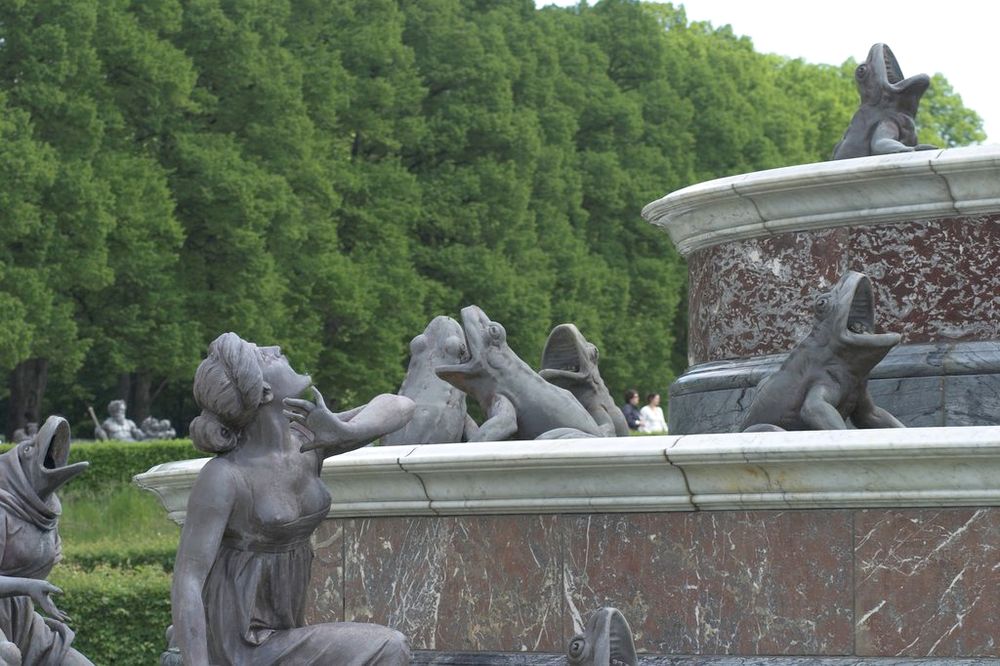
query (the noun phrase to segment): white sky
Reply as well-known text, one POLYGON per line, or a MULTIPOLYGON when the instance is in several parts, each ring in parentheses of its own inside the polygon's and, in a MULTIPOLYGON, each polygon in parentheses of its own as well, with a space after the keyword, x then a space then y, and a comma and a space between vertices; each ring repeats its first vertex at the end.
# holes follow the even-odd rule
MULTIPOLYGON (((883 42, 891 47, 905 75, 942 73, 962 99, 965 106, 974 110, 983 118, 988 143, 1000 142, 1000 77, 996 70, 1000 62, 996 52, 1000 42, 1000 1, 951 0, 946 2, 883 0, 845 0, 818 2, 806 0, 688 0, 674 3, 684 5, 688 21, 710 21, 716 28, 729 23, 736 34, 750 36, 757 52, 774 53, 815 63, 840 64, 850 56, 863 62, 872 43, 883 42)), ((536 0, 537 7, 552 4, 570 6, 578 4, 575 0, 536 0)))

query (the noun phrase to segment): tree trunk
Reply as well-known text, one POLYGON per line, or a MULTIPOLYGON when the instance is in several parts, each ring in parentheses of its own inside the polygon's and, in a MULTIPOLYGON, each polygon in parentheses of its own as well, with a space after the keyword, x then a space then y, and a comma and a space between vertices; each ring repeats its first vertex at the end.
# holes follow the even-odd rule
POLYGON ((131 373, 124 372, 119 374, 115 394, 115 398, 129 402, 131 397, 132 377, 131 373))
POLYGON ((132 375, 132 382, 131 401, 128 402, 128 412, 129 416, 136 424, 140 424, 146 417, 150 415, 151 401, 151 389, 152 379, 149 373, 141 371, 132 375))
POLYGON ((7 430, 6 434, 8 439, 12 438, 14 431, 25 427, 27 422, 41 423, 41 406, 47 382, 48 364, 48 359, 40 358, 35 358, 24 361, 16 366, 10 374, 9 381, 10 394, 8 407, 7 430))

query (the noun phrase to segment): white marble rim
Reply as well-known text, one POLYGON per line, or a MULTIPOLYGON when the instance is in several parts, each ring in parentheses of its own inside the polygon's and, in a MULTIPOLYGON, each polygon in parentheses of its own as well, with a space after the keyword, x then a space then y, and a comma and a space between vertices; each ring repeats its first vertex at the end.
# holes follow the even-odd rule
MULTIPOLYGON (((329 459, 321 474, 332 495, 331 517, 356 518, 385 516, 492 515, 559 513, 597 513, 717 510, 900 507, 1000 506, 1000 427, 948 427, 936 428, 667 436, 413 446, 373 447, 329 459)), ((172 519, 183 523, 189 491, 206 459, 164 463, 134 477, 135 484, 156 494, 172 519)))
POLYGON ((982 214, 1000 212, 1000 143, 981 146, 897 154, 808 164, 750 173, 699 183, 669 194, 645 206, 641 214, 648 222, 666 229, 681 255, 722 243, 791 232, 982 214))

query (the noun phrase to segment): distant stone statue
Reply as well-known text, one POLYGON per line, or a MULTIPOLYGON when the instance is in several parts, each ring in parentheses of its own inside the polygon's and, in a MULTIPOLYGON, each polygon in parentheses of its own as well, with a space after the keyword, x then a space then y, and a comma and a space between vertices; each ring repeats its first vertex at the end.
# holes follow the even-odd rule
POLYGON ((55 491, 88 468, 89 462, 67 464, 70 446, 70 428, 66 420, 52 415, 33 437, 20 443, 0 456, 0 664, 43 666, 86 666, 92 663, 70 645, 75 634, 65 623, 67 618, 53 603, 51 596, 61 591, 45 579, 61 555, 61 543, 57 529, 61 507, 55 491), (45 619, 37 612, 39 608, 46 613, 45 619))
POLYGON ((140 441, 145 439, 145 434, 134 422, 126 417, 126 404, 124 400, 117 399, 111 401, 108 405, 109 416, 95 430, 96 437, 101 440, 140 441))
POLYGON ((634 643, 634 637, 627 621, 618 609, 604 606, 589 617, 585 630, 571 639, 567 652, 567 660, 570 666, 638 666, 638 659, 634 643))
POLYGON ((607 436, 629 436, 629 429, 622 411, 614 402, 600 374, 598 367, 599 352, 596 346, 587 341, 575 325, 570 322, 557 326, 551 331, 542 354, 540 375, 549 382, 570 391, 587 410, 607 436))
POLYGON ((19 443, 23 441, 29 440, 37 434, 38 430, 38 424, 35 422, 27 422, 24 428, 16 429, 13 435, 13 443, 19 443))
POLYGON ((759 383, 753 401, 742 422, 742 429, 750 431, 846 429, 846 418, 859 428, 905 427, 885 410, 875 405, 867 387, 869 373, 902 338, 898 333, 875 334, 873 293, 870 280, 863 274, 849 270, 830 291, 819 296, 814 305, 815 323, 811 333, 793 349, 779 369, 759 383))
POLYGON ((872 46, 865 62, 858 65, 855 71, 855 79, 861 99, 860 107, 854 115, 842 139, 835 148, 833 155, 834 160, 920 150, 934 150, 936 146, 918 143, 915 122, 920 99, 929 86, 930 80, 926 74, 920 74, 904 79, 902 72, 892 52, 886 44, 879 43, 872 46))
POLYGON ((409 398, 381 394, 365 405, 335 415, 314 387, 315 402, 296 398, 312 384, 309 376, 296 373, 278 347, 259 347, 227 332, 214 340, 194 379, 194 398, 203 411, 190 425, 191 440, 198 449, 217 454, 203 467, 191 491, 174 570, 172 591, 173 641, 164 658, 176 661, 179 652, 184 664, 317 664, 364 664, 394 666, 410 663, 408 640, 398 631, 372 624, 346 623, 305 624, 304 613, 312 559, 309 537, 326 516, 332 500, 319 475, 324 458, 351 451, 407 424, 415 405, 409 398))
POLYGON ((176 432, 171 423, 168 419, 157 419, 149 415, 142 421, 141 428, 143 435, 143 439, 159 440, 172 439, 176 438, 176 432))
POLYGON ((467 353, 460 364, 437 366, 434 370, 438 376, 477 400, 486 414, 486 421, 469 437, 469 441, 502 441, 513 437, 524 440, 603 436, 603 431, 572 393, 546 381, 512 351, 506 341, 506 332, 501 324, 493 321, 477 306, 471 305, 461 311, 467 353))
POLYGON ((448 316, 438 316, 433 319, 422 333, 413 338, 410 344, 411 354, 407 372, 398 394, 412 399, 416 405, 413 417, 408 424, 398 431, 386 435, 379 441, 383 445, 456 443, 462 441, 477 430, 477 425, 467 413, 465 393, 441 379, 433 372, 436 366, 460 363, 467 354, 464 332, 458 322, 448 316))

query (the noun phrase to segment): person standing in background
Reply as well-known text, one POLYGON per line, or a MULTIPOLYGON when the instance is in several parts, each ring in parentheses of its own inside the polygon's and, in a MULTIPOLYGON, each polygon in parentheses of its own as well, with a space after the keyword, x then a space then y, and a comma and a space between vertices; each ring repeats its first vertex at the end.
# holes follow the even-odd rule
POLYGON ((625 402, 621 409, 630 431, 638 431, 641 420, 640 411, 638 407, 639 395, 635 389, 627 389, 624 394, 625 402))
POLYGON ((662 409, 660 406, 660 395, 657 393, 652 393, 647 396, 647 403, 640 411, 641 422, 639 428, 639 432, 646 433, 663 433, 667 432, 667 426, 662 409))

